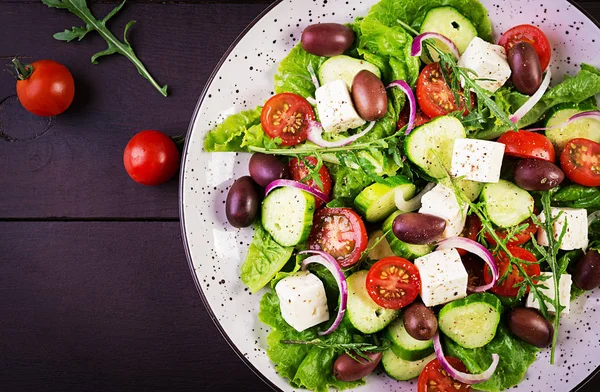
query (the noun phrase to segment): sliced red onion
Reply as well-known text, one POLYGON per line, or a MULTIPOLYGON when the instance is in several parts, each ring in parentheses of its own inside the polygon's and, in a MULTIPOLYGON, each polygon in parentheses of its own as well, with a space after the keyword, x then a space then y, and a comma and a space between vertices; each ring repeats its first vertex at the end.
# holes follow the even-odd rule
POLYGON ((444 356, 440 340, 439 332, 436 333, 433 339, 435 354, 441 365, 450 377, 462 383, 471 385, 472 384, 476 384, 484 382, 490 379, 493 375, 499 363, 499 355, 495 353, 492 354, 492 363, 485 371, 479 374, 471 374, 459 371, 450 364, 444 356))
POLYGON ((316 99, 311 97, 307 97, 306 99, 312 106, 316 106, 317 104, 317 103, 316 99))
POLYGON ((489 266, 492 273, 492 280, 490 283, 480 286, 474 287, 469 285, 468 288, 471 292, 483 292, 488 290, 494 286, 499 278, 499 273, 493 257, 489 250, 477 242, 465 237, 452 237, 443 240, 438 243, 437 249, 441 249, 458 248, 463 249, 478 256, 485 261, 485 263, 489 266))
POLYGON ((394 87, 398 87, 404 92, 408 99, 409 103, 409 107, 410 111, 409 118, 405 135, 407 135, 411 132, 414 127, 416 115, 416 109, 417 105, 416 103, 416 99, 410 87, 406 81, 402 80, 397 80, 390 83, 386 88, 387 89, 394 87))
POLYGON ((309 120, 308 123, 308 140, 314 143, 320 147, 331 148, 340 147, 348 145, 355 141, 366 134, 372 129, 376 122, 374 121, 370 122, 368 126, 361 132, 346 138, 334 141, 327 141, 322 138, 323 128, 321 124, 317 121, 309 120))
POLYGON ((279 179, 271 182, 265 189, 265 196, 269 194, 273 189, 281 187, 293 187, 301 190, 311 194, 326 203, 330 201, 330 198, 324 193, 319 190, 307 185, 297 181, 283 179, 279 179))
POLYGON ((328 329, 317 333, 322 336, 330 334, 338 328, 344 316, 347 307, 348 291, 347 281, 343 272, 336 260, 329 254, 323 251, 315 250, 307 250, 298 253, 301 254, 314 254, 314 256, 309 257, 302 262, 302 269, 305 270, 308 265, 314 263, 322 265, 327 268, 334 277, 338 285, 340 293, 340 302, 338 312, 334 321, 328 329))
POLYGON ((309 62, 307 69, 311 77, 311 81, 317 90, 320 86, 320 84, 314 70, 312 66, 312 62, 309 62))
POLYGON ((397 191, 395 195, 395 204, 398 209, 403 212, 410 212, 418 210, 421 206, 421 200, 423 195, 433 188, 436 184, 432 182, 427 184, 423 190, 418 194, 409 200, 405 200, 404 197, 403 192, 397 191))
POLYGON ((550 127, 526 129, 529 131, 544 131, 563 127, 567 125, 573 121, 580 119, 589 118, 594 119, 600 121, 600 111, 586 111, 584 112, 578 113, 572 116, 564 122, 560 124, 550 127))
POLYGON ((414 38, 411 48, 411 56, 420 56, 422 53, 423 45, 423 41, 429 39, 436 39, 442 42, 449 48, 450 52, 454 57, 458 59, 460 57, 460 53, 454 42, 445 36, 441 34, 432 32, 426 32, 419 35, 414 38))
POLYGON ((546 74, 540 86, 536 92, 513 114, 509 118, 512 123, 516 123, 530 111, 539 101, 548 88, 550 83, 551 77, 551 70, 548 66, 546 74))

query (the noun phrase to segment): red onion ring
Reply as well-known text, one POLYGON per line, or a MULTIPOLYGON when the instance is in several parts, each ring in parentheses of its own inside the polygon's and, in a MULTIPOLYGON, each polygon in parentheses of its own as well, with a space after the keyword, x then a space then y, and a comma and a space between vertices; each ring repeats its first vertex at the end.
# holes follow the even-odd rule
POLYGON ((551 127, 539 128, 535 128, 527 129, 527 131, 544 131, 553 129, 563 127, 574 121, 579 119, 590 118, 600 121, 600 111, 587 111, 579 113, 572 116, 564 122, 560 124, 551 127))
POLYGON ((283 187, 287 186, 296 188, 311 194, 326 203, 330 201, 330 198, 324 193, 319 190, 297 181, 283 179, 279 179, 271 182, 265 189, 265 196, 267 196, 270 192, 276 188, 283 187))
POLYGON ((397 80, 390 83, 385 89, 389 89, 393 87, 397 87, 401 89, 406 95, 408 99, 410 111, 409 118, 405 135, 407 135, 411 132, 414 127, 416 115, 416 109, 417 105, 416 103, 416 99, 409 85, 403 80, 397 80))
POLYGON ((308 134, 307 139, 315 144, 320 147, 331 148, 340 147, 348 145, 355 141, 366 134, 372 129, 376 122, 374 121, 370 122, 368 126, 361 132, 346 138, 341 139, 336 141, 327 141, 322 138, 323 129, 322 125, 318 122, 313 120, 308 120, 308 134))
POLYGON ((308 265, 312 263, 320 264, 327 268, 334 277, 338 285, 340 293, 340 305, 335 320, 327 330, 317 333, 321 336, 330 334, 338 328, 344 316, 347 307, 348 291, 347 281, 344 274, 336 260, 329 254, 325 252, 317 250, 307 250, 298 253, 301 254, 313 254, 314 256, 309 257, 303 261, 301 268, 305 270, 308 265))
POLYGON ((540 86, 536 92, 513 114, 509 118, 512 123, 516 123, 530 111, 539 101, 549 86, 551 78, 551 70, 548 66, 546 74, 540 86))
POLYGON ((411 48, 411 56, 420 56, 422 53, 423 45, 423 41, 429 39, 436 39, 443 42, 450 50, 452 55, 457 59, 460 57, 460 53, 453 41, 441 34, 432 32, 427 32, 416 36, 413 41, 411 48))
POLYGON ((490 283, 480 286, 474 287, 469 285, 468 288, 471 292, 485 292, 494 286, 499 278, 499 273, 493 257, 489 250, 477 242, 465 237, 452 237, 439 242, 437 249, 459 248, 465 250, 478 256, 485 261, 485 263, 489 266, 492 273, 492 280, 490 283))
POLYGON ((452 366, 446 359, 443 352, 440 340, 439 331, 437 331, 433 339, 435 353, 441 365, 451 377, 460 382, 466 384, 477 384, 489 380, 493 375, 499 363, 499 355, 495 353, 492 354, 492 364, 483 372, 479 374, 471 374, 459 371, 452 366))
POLYGON ((320 84, 314 70, 312 66, 312 62, 309 62, 307 69, 311 77, 311 81, 317 90, 320 86, 320 84))
POLYGON ((410 212, 418 210, 422 206, 421 200, 425 193, 429 191, 437 184, 432 182, 427 184, 423 190, 418 194, 409 200, 405 200, 402 192, 398 191, 395 195, 395 204, 398 209, 403 212, 410 212))

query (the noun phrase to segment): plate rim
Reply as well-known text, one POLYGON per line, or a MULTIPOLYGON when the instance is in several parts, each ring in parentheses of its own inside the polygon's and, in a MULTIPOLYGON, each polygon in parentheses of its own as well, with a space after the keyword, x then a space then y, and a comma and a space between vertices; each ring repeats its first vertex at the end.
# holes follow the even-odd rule
MULTIPOLYGON (((203 291, 194 267, 192 259, 185 226, 185 208, 183 203, 184 183, 186 161, 190 140, 190 136, 208 90, 213 81, 230 54, 238 44, 254 26, 274 8, 285 0, 275 0, 249 23, 238 35, 221 57, 208 78, 198 99, 187 130, 185 142, 181 156, 179 179, 178 204, 181 235, 187 262, 193 280, 199 295, 207 312, 219 332, 230 347, 250 370, 261 380, 274 391, 283 392, 280 388, 275 385, 268 377, 258 370, 233 342, 214 313, 203 291)), ((574 2, 574 0, 564 0, 579 11, 600 29, 600 22, 579 4, 574 2)), ((600 373, 600 365, 576 386, 570 392, 580 391, 583 387, 600 373)))

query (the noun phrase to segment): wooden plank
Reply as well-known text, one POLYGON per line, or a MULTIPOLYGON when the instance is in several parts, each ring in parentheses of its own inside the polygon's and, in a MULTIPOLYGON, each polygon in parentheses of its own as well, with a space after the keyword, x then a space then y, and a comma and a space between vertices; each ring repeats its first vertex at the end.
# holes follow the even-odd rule
POLYGON ((0 223, 0 308, 2 312, 0 319, 0 383, 2 391, 67 391, 170 390, 175 391, 232 390, 265 391, 265 386, 243 363, 228 346, 213 324, 196 291, 182 248, 178 223, 141 223, 33 222, 7 223, 0 223))
MULTIPOLYGON (((90 55, 105 48, 105 42, 96 34, 91 34, 79 42, 64 43, 52 39, 53 33, 82 23, 67 11, 49 9, 42 4, 2 3, 0 7, 0 25, 5 34, 0 43, 0 68, 6 67, 13 56, 19 54, 28 59, 52 58, 66 64, 76 79, 76 95, 74 103, 68 111, 52 120, 35 117, 24 110, 16 100, 13 77, 7 72, 0 72, 0 131, 4 138, 0 138, 0 218, 47 217, 178 217, 177 179, 161 187, 151 188, 140 186, 131 181, 123 169, 122 152, 129 138, 142 129, 158 129, 175 136, 186 132, 197 100, 210 74, 222 55, 237 36, 268 4, 262 3, 239 4, 159 5, 132 4, 126 6, 113 23, 113 30, 120 32, 128 21, 135 18, 139 21, 131 30, 131 41, 139 56, 160 83, 170 84, 170 97, 164 98, 137 73, 133 65, 123 57, 115 55, 100 59, 100 65, 90 65, 90 55)), ((94 8, 98 15, 104 15, 113 6, 100 4, 94 8)))

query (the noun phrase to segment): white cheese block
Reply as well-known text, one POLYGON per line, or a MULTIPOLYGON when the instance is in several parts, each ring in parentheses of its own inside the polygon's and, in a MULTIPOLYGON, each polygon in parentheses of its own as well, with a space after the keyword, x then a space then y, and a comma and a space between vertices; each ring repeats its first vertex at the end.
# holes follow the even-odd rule
POLYGON ((481 87, 493 93, 503 86, 511 75, 511 70, 507 60, 505 49, 501 46, 489 43, 478 37, 474 37, 471 41, 469 45, 458 61, 458 66, 473 70, 478 76, 471 75, 471 79, 492 79, 490 80, 476 80, 476 83, 481 87))
MULTIPOLYGON (((570 294, 572 282, 571 274, 564 274, 560 276, 559 285, 559 301, 560 305, 565 307, 560 314, 568 314, 570 309, 570 294)), ((555 298, 553 273, 549 272, 542 272, 541 275, 550 277, 546 280, 540 281, 540 284, 544 285, 544 288, 539 289, 541 293, 547 295, 552 301, 555 298)), ((533 294, 529 292, 526 302, 526 307, 540 309, 539 303, 533 294)), ((554 304, 546 302, 546 305, 549 312, 555 312, 554 304)))
MULTIPOLYGON (((558 216, 561 211, 563 212, 559 218, 553 225, 554 233, 554 238, 557 240, 565 225, 568 226, 560 246, 561 250, 586 249, 588 244, 588 226, 587 213, 586 209, 565 208, 551 207, 551 214, 553 218, 558 216)), ((537 234, 537 243, 543 246, 548 246, 548 240, 546 232, 540 228, 537 234)), ((545 223, 545 214, 543 213, 538 216, 541 221, 545 223)))
POLYGON ((421 281, 421 290, 420 295, 425 306, 429 307, 447 303, 454 300, 466 297, 466 292, 468 280, 468 274, 456 249, 452 248, 448 249, 435 251, 425 256, 416 259, 414 263, 419 270, 421 281))
POLYGON ((496 183, 499 181, 505 147, 504 143, 500 143, 476 139, 456 139, 454 145, 451 168, 451 174, 458 177, 464 176, 467 180, 490 183, 496 183))
POLYGON ((422 205, 418 212, 437 216, 446 220, 446 228, 441 238, 448 238, 458 236, 463 230, 465 225, 467 208, 463 203, 459 204, 454 191, 450 188, 441 184, 437 184, 433 189, 423 195, 421 201, 422 205))
POLYGON ((360 117, 355 109, 346 83, 342 80, 337 80, 326 84, 318 88, 315 93, 319 118, 325 132, 331 132, 338 133, 364 125, 366 121, 360 117))
POLYGON ((279 281, 275 286, 275 290, 279 298, 282 316, 285 321, 296 330, 300 332, 323 322, 329 320, 329 314, 326 295, 323 283, 318 277, 307 271, 300 271, 279 281))

